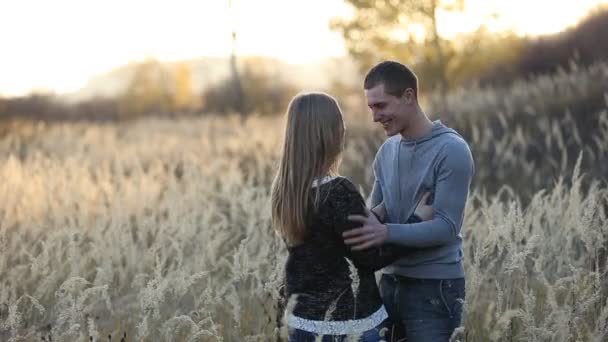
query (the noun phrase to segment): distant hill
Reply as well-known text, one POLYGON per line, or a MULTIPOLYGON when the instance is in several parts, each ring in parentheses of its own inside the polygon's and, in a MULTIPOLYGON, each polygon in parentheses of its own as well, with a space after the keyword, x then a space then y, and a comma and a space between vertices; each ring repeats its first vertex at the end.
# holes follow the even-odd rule
POLYGON ((573 59, 577 64, 587 65, 604 60, 608 60, 608 39, 605 35, 608 31, 608 6, 604 6, 592 12, 576 26, 558 34, 543 36, 531 41, 523 52, 520 61, 520 69, 523 74, 530 74, 549 73, 554 71, 559 67, 566 67, 573 59))
MULTIPOLYGON (((255 58, 256 66, 264 67, 265 72, 274 74, 304 90, 321 89, 327 89, 336 79, 344 84, 356 84, 363 77, 359 73, 354 62, 348 57, 328 59, 308 64, 291 64, 271 57, 244 57, 240 59, 243 64, 255 58)), ((106 73, 92 77, 84 87, 74 93, 63 95, 63 99, 69 102, 76 102, 98 97, 116 97, 124 93, 135 73, 138 63, 128 63, 106 73)), ((204 57, 196 59, 160 63, 169 68, 178 64, 186 64, 191 71, 193 92, 200 94, 206 88, 220 81, 229 75, 229 62, 227 58, 204 57)))
POLYGON ((505 63, 497 63, 491 71, 480 77, 481 84, 507 85, 522 77, 532 77, 536 75, 551 74, 560 69, 568 69, 572 63, 581 66, 587 66, 604 61, 608 61, 608 40, 605 35, 608 30, 608 5, 603 5, 592 11, 577 24, 558 33, 532 37, 522 38, 520 43, 521 49, 515 60, 510 60, 505 63))

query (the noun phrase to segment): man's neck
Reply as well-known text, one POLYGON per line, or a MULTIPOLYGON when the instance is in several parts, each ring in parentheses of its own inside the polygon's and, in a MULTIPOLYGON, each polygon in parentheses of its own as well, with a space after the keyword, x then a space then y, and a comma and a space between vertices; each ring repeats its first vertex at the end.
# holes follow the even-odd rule
POLYGON ((422 137, 432 130, 433 123, 419 107, 415 116, 410 124, 407 129, 401 132, 401 136, 405 139, 409 140, 413 140, 422 137))

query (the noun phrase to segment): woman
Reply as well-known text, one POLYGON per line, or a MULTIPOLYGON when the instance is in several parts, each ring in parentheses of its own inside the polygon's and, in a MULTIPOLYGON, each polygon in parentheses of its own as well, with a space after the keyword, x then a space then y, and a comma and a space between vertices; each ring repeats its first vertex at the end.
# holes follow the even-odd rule
MULTIPOLYGON (((288 300, 286 317, 289 330, 289 341, 319 341, 318 336, 323 335, 322 341, 344 341, 348 336, 357 335, 360 341, 380 341, 384 321, 387 317, 373 273, 408 251, 402 247, 388 246, 359 252, 351 251, 343 242, 341 233, 359 225, 346 219, 348 215, 366 213, 364 200, 353 184, 345 178, 337 176, 344 144, 345 129, 341 111, 336 101, 328 95, 321 93, 305 93, 297 96, 289 103, 282 155, 279 168, 272 186, 272 219, 274 228, 286 242, 289 254, 286 264, 286 296, 288 300)), ((375 213, 381 217, 382 208, 375 208, 375 213)))

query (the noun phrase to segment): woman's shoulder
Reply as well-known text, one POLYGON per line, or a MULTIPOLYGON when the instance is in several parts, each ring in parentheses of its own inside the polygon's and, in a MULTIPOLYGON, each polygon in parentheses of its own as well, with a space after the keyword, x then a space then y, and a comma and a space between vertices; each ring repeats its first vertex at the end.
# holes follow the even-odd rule
POLYGON ((338 176, 320 186, 320 196, 317 211, 318 216, 327 224, 335 225, 345 220, 348 215, 355 214, 360 214, 364 211, 365 203, 360 193, 352 181, 346 177, 338 176))
POLYGON ((353 182, 348 177, 339 176, 326 183, 321 189, 321 200, 320 204, 323 208, 328 206, 334 212, 340 208, 344 208, 351 212, 353 208, 358 208, 362 205, 364 205, 363 197, 353 182))
POLYGON ((358 193, 357 187, 354 184, 349 178, 342 176, 335 176, 330 179, 326 179, 325 181, 321 183, 320 188, 324 193, 330 194, 332 193, 336 195, 347 193, 351 193, 355 192, 358 193))

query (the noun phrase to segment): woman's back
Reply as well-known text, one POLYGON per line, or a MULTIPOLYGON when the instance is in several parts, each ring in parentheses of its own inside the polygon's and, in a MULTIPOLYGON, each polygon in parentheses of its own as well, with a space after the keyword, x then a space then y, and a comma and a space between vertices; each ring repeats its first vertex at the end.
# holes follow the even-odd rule
MULTIPOLYGON (((288 321, 290 326, 301 325, 310 321, 336 321, 340 322, 358 320, 356 330, 373 328, 384 320, 386 316, 373 272, 394 260, 395 256, 393 252, 374 249, 364 252, 353 252, 345 246, 341 235, 343 231, 357 227, 358 223, 350 222, 347 217, 356 214, 365 215, 365 202, 353 184, 345 178, 337 177, 328 179, 315 187, 311 197, 319 193, 319 205, 316 211, 311 207, 306 218, 307 235, 305 240, 296 246, 288 247, 289 255, 286 266, 286 294, 288 299, 297 294, 295 306, 288 321)), ((347 331, 352 330, 343 324, 333 326, 341 326, 347 331)), ((327 333, 340 334, 340 330, 327 333)))
POLYGON ((285 292, 290 310, 287 317, 287 324, 290 329, 289 341, 309 341, 320 335, 327 335, 335 337, 361 333, 369 340, 379 341, 378 332, 387 316, 375 281, 374 270, 386 265, 383 261, 385 256, 378 247, 362 252, 352 252, 343 243, 342 232, 361 225, 348 220, 349 215, 365 215, 366 211, 363 199, 353 184, 344 178, 327 178, 315 184, 320 177, 337 174, 345 141, 345 128, 341 111, 335 99, 324 93, 299 93, 288 105, 282 153, 277 172, 271 189, 272 226, 288 245, 289 255, 286 266, 286 283, 285 292))

